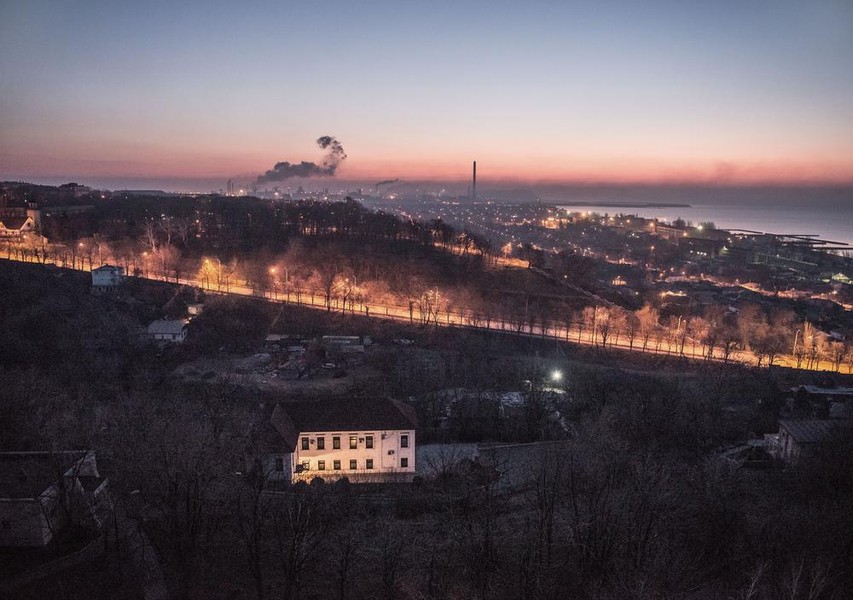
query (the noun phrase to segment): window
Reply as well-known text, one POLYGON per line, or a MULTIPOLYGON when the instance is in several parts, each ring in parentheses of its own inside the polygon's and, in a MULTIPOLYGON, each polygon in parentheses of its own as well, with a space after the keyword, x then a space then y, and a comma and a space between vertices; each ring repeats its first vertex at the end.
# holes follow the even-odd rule
POLYGON ((334 460, 333 463, 333 469, 336 470, 340 470, 341 468, 341 461, 339 460, 334 460))
POLYGON ((349 462, 349 466, 350 470, 356 470, 357 468, 357 460, 355 459, 351 459, 349 462))
POLYGON ((325 460, 319 460, 318 462, 317 469, 320 471, 324 471, 325 469, 325 460))
POLYGON ((365 445, 367 449, 371 449, 374 447, 373 444, 373 436, 368 434, 365 438, 365 445))
POLYGON ((302 437, 301 440, 301 449, 304 450, 308 450, 309 448, 309 438, 307 437, 302 437))
POLYGON ((325 438, 322 436, 318 436, 317 439, 317 450, 324 450, 325 448, 325 438))
POLYGON ((284 471, 284 459, 281 457, 275 457, 275 471, 280 472, 284 471))
POLYGON ((303 471, 307 471, 310 470, 310 462, 309 460, 306 460, 302 461, 302 469, 303 471))
POLYGON ((369 469, 373 469, 373 459, 366 459, 366 469, 371 470, 369 469))
POLYGON ((408 458, 401 458, 400 460, 400 464, 401 468, 407 468, 408 466, 408 458))
POLYGON ((400 446, 403 448, 408 448, 409 446, 409 438, 408 434, 402 434, 400 440, 400 446))
POLYGON ((357 449, 358 445, 358 439, 356 435, 350 435, 349 438, 349 448, 352 449, 357 449))
POLYGON ((338 436, 333 436, 333 449, 340 449, 341 445, 340 444, 340 437, 338 436))

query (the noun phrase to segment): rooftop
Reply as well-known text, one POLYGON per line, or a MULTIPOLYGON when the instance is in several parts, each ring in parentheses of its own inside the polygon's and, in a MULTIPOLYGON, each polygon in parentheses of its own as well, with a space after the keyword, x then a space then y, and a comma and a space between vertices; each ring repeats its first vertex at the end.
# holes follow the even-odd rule
POLYGON ((0 498, 12 498, 19 499, 36 497, 41 494, 63 474, 69 470, 75 463, 86 455, 86 451, 73 451, 51 452, 12 452, 0 453, 0 498))
POLYGON ((799 443, 817 443, 825 440, 834 432, 837 422, 830 420, 802 420, 800 421, 780 421, 780 428, 786 429, 794 440, 799 443))
POLYGON ((413 429, 417 426, 414 413, 410 407, 394 400, 382 399, 350 398, 346 399, 333 399, 309 402, 282 403, 277 405, 271 417, 271 424, 290 446, 295 445, 297 435, 302 432, 343 432, 369 430, 398 430, 413 429))
POLYGON ((795 386, 790 389, 795 392, 801 390, 805 390, 807 393, 815 395, 838 396, 853 396, 853 387, 840 387, 830 388, 813 385, 802 385, 798 386, 795 386))
POLYGON ((30 217, 24 216, 7 216, 0 219, 0 223, 8 230, 19 230, 25 225, 29 218, 30 217))
POLYGON ((187 321, 183 320, 171 320, 161 319, 151 323, 147 329, 147 333, 151 335, 166 334, 180 334, 185 327, 187 327, 187 321))
POLYGON ((95 268, 91 271, 93 272, 110 270, 109 271, 124 271, 123 267, 116 266, 108 264, 105 264, 95 268))

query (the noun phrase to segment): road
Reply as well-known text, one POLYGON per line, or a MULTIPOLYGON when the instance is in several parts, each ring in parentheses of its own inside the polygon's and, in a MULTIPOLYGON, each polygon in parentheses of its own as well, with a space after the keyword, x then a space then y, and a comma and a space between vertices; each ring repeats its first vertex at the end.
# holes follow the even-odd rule
MULTIPOLYGON (((340 298, 332 298, 331 306, 327 308, 324 296, 315 290, 287 289, 281 292, 269 290, 258 290, 240 282, 224 284, 220 286, 193 278, 168 278, 146 271, 140 278, 194 287, 211 293, 258 298, 271 302, 298 305, 304 307, 409 323, 499 332, 525 337, 553 339, 579 345, 602 348, 605 344, 601 334, 564 326, 554 323, 530 325, 520 314, 513 322, 467 311, 440 311, 437 315, 433 313, 422 314, 417 305, 404 306, 355 301, 347 301, 346 309, 342 306, 340 298)), ((692 359, 725 362, 720 348, 714 348, 712 356, 706 357, 704 348, 697 342, 687 339, 681 349, 682 344, 662 339, 655 339, 644 350, 635 338, 633 345, 623 336, 612 334, 607 338, 606 348, 662 355, 681 356, 692 359)), ((750 351, 738 350, 731 353, 726 361, 757 365, 757 357, 750 351)), ((773 366, 796 368, 796 360, 790 356, 775 357, 773 366)), ((806 370, 835 372, 834 366, 829 361, 821 361, 818 365, 806 370)), ((55 264, 49 260, 45 263, 27 256, 23 261, 13 258, 9 260, 39 264, 55 264)), ((853 374, 850 364, 841 366, 840 373, 853 374)), ((74 270, 89 272, 89 266, 74 264, 74 270)), ((57 264, 62 268, 72 268, 68 265, 57 264)))

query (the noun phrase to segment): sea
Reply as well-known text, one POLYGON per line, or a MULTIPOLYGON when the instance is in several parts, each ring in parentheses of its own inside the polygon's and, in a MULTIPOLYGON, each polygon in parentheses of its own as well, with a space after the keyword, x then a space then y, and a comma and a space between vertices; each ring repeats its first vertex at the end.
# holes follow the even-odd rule
POLYGON ((853 187, 741 188, 722 188, 718 187, 698 188, 679 187, 643 188, 590 188, 541 190, 539 194, 543 202, 553 203, 570 211, 583 211, 614 215, 622 213, 670 221, 680 218, 694 224, 711 221, 720 229, 739 229, 784 235, 815 235, 824 240, 853 246, 853 187))

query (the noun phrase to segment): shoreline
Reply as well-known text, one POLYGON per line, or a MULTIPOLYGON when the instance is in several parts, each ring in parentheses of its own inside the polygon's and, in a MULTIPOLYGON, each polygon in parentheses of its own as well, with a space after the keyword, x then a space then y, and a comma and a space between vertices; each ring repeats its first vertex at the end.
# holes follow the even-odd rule
POLYGON ((693 208, 692 204, 680 203, 640 203, 618 202, 562 202, 553 204, 559 208, 566 207, 591 207, 614 208, 638 208, 642 209, 651 208, 693 208))

